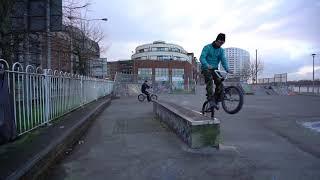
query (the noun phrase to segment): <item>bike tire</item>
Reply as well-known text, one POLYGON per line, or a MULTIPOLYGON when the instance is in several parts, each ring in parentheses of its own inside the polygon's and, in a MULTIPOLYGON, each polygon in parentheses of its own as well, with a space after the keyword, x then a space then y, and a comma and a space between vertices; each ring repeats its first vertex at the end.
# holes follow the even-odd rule
POLYGON ((209 105, 209 101, 205 101, 203 104, 202 109, 201 113, 202 111, 202 115, 205 115, 207 113, 211 113, 212 109, 209 108, 210 104, 209 105))
POLYGON ((138 96, 138 100, 141 102, 143 102, 145 100, 145 96, 143 94, 139 94, 138 96))
POLYGON ((239 112, 242 108, 244 99, 243 94, 239 88, 234 86, 230 86, 224 89, 224 96, 222 102, 222 106, 225 112, 229 114, 235 114, 239 112), (238 103, 235 108, 231 109, 231 110, 227 107, 226 102, 227 100, 228 102, 228 98, 226 96, 230 93, 233 92, 240 98, 237 100, 233 100, 235 101, 239 102, 238 103))
POLYGON ((153 101, 158 99, 157 95, 153 94, 151 96, 151 100, 153 101))

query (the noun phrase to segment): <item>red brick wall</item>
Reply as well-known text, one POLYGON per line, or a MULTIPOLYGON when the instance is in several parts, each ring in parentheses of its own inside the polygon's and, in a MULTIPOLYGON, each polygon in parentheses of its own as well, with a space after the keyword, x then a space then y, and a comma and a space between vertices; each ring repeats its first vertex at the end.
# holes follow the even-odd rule
POLYGON ((51 62, 51 69, 53 70, 57 70, 67 72, 71 72, 71 65, 70 58, 71 54, 70 45, 70 40, 66 38, 63 38, 63 33, 59 34, 60 33, 56 33, 51 39, 51 55, 52 53, 51 62))

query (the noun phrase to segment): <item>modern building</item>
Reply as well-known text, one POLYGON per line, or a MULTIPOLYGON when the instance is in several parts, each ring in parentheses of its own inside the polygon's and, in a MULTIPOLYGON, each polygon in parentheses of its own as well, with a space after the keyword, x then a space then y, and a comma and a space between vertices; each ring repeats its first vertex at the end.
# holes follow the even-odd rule
POLYGON ((138 81, 141 82, 145 80, 153 81, 153 82, 165 84, 168 83, 172 83, 174 86, 179 87, 183 86, 184 84, 188 84, 193 78, 192 64, 187 61, 166 61, 152 60, 144 61, 138 60, 134 60, 134 67, 133 72, 138 75, 138 81))
POLYGON ((144 80, 170 82, 179 80, 180 81, 188 80, 186 79, 192 80, 193 74, 193 66, 189 62, 185 61, 170 61, 150 60, 146 61, 134 60, 121 60, 119 61, 107 62, 107 67, 108 77, 113 80, 116 74, 117 73, 137 75, 139 80, 142 81, 144 80))
POLYGON ((166 43, 165 41, 154 41, 153 43, 149 44, 145 44, 137 47, 135 51, 135 54, 132 55, 131 59, 136 60, 174 60, 187 61, 191 63, 192 60, 190 56, 188 56, 188 52, 185 50, 180 46, 179 45, 166 43))
POLYGON ((124 74, 132 74, 132 75, 137 83, 141 83, 145 80, 149 80, 158 85, 163 86, 167 85, 177 89, 182 89, 186 87, 191 83, 194 83, 199 77, 199 69, 198 62, 193 53, 189 53, 183 49, 184 48, 178 45, 165 43, 164 41, 156 41, 151 44, 145 44, 137 47, 135 52, 136 53, 132 55, 131 60, 108 62, 108 76, 110 79, 114 79, 117 72, 124 74))
POLYGON ((248 51, 238 48, 231 47, 229 48, 225 48, 226 55, 226 59, 227 58, 230 70, 233 71, 235 77, 236 76, 241 76, 241 71, 242 73, 243 68, 248 68, 248 66, 246 66, 250 64, 250 55, 248 51))

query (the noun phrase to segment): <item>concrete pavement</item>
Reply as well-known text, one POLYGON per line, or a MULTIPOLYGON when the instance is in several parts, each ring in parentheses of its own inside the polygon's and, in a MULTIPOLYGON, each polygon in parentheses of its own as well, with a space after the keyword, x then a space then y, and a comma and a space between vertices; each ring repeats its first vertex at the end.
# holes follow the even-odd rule
POLYGON ((191 150, 173 133, 166 129, 159 121, 155 119, 152 110, 152 104, 148 103, 138 103, 136 98, 126 98, 113 101, 111 106, 104 111, 96 120, 84 140, 84 144, 78 145, 72 154, 54 168, 49 176, 50 179, 132 179, 140 180, 148 179, 213 179, 213 177, 219 177, 219 179, 252 179, 251 173, 254 168, 249 161, 239 155, 236 151, 230 150, 218 151, 213 148, 209 148, 204 150, 191 150))
MULTIPOLYGON (((53 168, 50 178, 55 179, 191 179, 249 179, 266 180, 283 179, 298 180, 302 179, 315 180, 320 180, 319 139, 320 135, 301 126, 298 121, 314 121, 320 117, 319 107, 320 103, 320 98, 301 96, 246 96, 243 110, 235 115, 229 115, 220 110, 217 115, 222 122, 221 126, 224 145, 235 146, 235 149, 218 151, 212 149, 192 150, 186 147, 176 136, 157 121, 154 117, 151 104, 137 102, 136 97, 114 100, 111 106, 100 115, 89 131, 82 144, 76 147, 73 153, 59 164, 53 168)), ((204 98, 201 93, 196 95, 173 95, 159 96, 159 98, 174 102, 194 110, 200 110, 204 98)))
MULTIPOLYGON (((246 96, 243 109, 237 114, 233 115, 229 115, 221 110, 216 115, 221 121, 221 130, 225 145, 226 144, 235 146, 242 156, 246 157, 255 166, 254 175, 255 179, 268 179, 272 178, 281 179, 320 179, 320 133, 304 128, 301 123, 307 121, 320 121, 320 98, 309 96, 246 96)), ((179 104, 194 110, 200 110, 202 103, 205 99, 201 92, 192 96, 185 96, 181 95, 173 97, 168 95, 160 97, 179 104)))

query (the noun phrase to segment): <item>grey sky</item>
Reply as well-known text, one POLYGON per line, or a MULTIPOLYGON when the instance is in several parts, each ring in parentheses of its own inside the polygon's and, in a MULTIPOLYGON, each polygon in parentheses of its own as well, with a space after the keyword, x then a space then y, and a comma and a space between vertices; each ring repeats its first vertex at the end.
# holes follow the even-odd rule
MULTIPOLYGON (((163 0, 159 1, 143 0, 137 0, 133 1, 127 0, 108 1, 100 0, 91 0, 91 4, 89 15, 91 17, 107 17, 109 22, 101 24, 107 36, 103 44, 109 48, 103 55, 111 61, 122 59, 129 59, 136 46, 145 43, 149 43, 155 40, 160 40, 181 45, 189 52, 194 52, 197 57, 199 57, 203 46, 213 41, 219 32, 224 32, 227 36, 225 47, 237 47, 245 49, 249 51, 252 57, 254 57, 254 49, 258 49, 259 57, 264 61, 265 67, 264 73, 262 76, 266 77, 276 73, 288 72, 290 79, 311 78, 312 67, 312 58, 310 54, 314 52, 320 54, 320 21, 318 19, 320 16, 320 0, 220 0, 196 0, 191 1, 185 0, 163 0)), ((316 59, 316 66, 320 67, 320 55, 316 59)), ((316 76, 320 79, 320 68, 316 76)))

